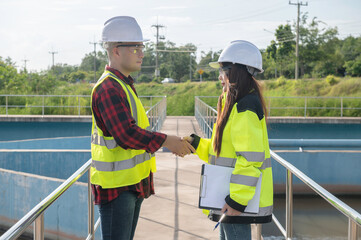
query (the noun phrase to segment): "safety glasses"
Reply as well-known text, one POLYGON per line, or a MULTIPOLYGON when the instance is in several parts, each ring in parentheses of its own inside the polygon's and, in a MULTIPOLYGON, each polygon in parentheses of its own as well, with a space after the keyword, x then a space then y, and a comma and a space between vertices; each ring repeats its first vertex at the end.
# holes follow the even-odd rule
POLYGON ((117 48, 120 47, 127 47, 130 52, 134 54, 140 54, 144 52, 145 45, 141 44, 120 44, 116 46, 117 48))
POLYGON ((229 70, 233 67, 231 66, 223 66, 225 67, 220 67, 219 70, 219 75, 223 75, 228 76, 229 72, 229 70))

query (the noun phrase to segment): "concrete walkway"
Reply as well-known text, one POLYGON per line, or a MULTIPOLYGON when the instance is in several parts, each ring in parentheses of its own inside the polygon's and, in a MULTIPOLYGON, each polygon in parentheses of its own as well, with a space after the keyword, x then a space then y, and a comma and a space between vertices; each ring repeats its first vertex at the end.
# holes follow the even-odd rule
MULTIPOLYGON (((157 171, 154 175, 155 179, 155 194, 143 202, 139 220, 135 236, 135 240, 177 240, 206 239, 215 240, 219 239, 219 230, 213 231, 215 223, 209 220, 198 207, 198 201, 199 189, 201 166, 204 162, 194 155, 189 155, 183 158, 174 156, 173 154, 161 150, 156 153, 157 171)), ((194 117, 167 117, 167 118, 160 132, 172 135, 183 136, 187 136, 193 133, 203 136, 194 117)))

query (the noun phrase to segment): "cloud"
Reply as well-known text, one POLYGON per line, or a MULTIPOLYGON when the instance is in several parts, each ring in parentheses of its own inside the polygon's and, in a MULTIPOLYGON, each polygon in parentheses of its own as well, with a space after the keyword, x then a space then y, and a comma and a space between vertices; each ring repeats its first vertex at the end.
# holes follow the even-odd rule
POLYGON ((150 19, 151 22, 157 22, 157 20, 159 24, 175 25, 179 25, 190 24, 192 23, 192 18, 190 17, 181 17, 163 16, 155 16, 150 19))
POLYGON ((184 6, 158 6, 160 7, 155 7, 151 9, 154 10, 174 10, 181 9, 185 9, 188 7, 184 6))
POLYGON ((98 31, 102 29, 103 25, 101 24, 83 24, 81 25, 76 25, 75 27, 81 30, 94 31, 98 31))
POLYGON ((117 6, 103 6, 99 8, 102 10, 104 10, 109 11, 117 9, 117 6))

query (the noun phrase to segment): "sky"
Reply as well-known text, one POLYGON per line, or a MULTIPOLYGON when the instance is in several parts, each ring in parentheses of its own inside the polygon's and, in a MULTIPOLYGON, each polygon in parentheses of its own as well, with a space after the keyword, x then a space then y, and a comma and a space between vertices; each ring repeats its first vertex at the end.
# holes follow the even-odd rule
MULTIPOLYGON (((94 45, 89 42, 100 41, 102 28, 105 21, 111 17, 124 15, 135 17, 142 29, 144 37, 155 41, 155 28, 150 27, 157 23, 166 26, 159 31, 168 40, 179 46, 188 43, 193 43, 198 47, 197 60, 201 58, 201 51, 207 52, 211 50, 216 51, 223 49, 230 41, 239 39, 248 40, 260 48, 266 48, 275 37, 273 33, 280 24, 293 23, 297 17, 297 6, 289 4, 289 0, 234 0, 230 1, 200 0, 156 0, 138 0, 134 1, 122 0, 0 0, 0 55, 3 59, 9 57, 15 62, 18 69, 24 68, 24 60, 28 60, 26 66, 28 71, 39 71, 48 69, 52 64, 52 55, 48 52, 57 52, 54 56, 55 64, 62 63, 72 65, 79 65, 85 54, 93 51, 94 45)), ((350 35, 361 36, 361 0, 301 0, 306 6, 301 6, 301 13, 308 12, 309 20, 315 17, 325 23, 324 27, 337 27, 341 39, 350 35)), ((101 45, 97 45, 97 50, 101 49, 101 45)), ((298 0, 292 0, 293 4, 298 0)))

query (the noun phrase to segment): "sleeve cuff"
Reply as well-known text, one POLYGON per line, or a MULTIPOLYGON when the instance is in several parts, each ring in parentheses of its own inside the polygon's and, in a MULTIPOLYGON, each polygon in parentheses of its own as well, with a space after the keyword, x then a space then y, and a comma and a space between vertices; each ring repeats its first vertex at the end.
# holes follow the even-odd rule
POLYGON ((162 133, 157 132, 153 132, 154 137, 153 137, 148 146, 148 148, 147 152, 153 153, 160 149, 167 137, 167 135, 162 133))
POLYGON ((246 207, 246 206, 240 204, 230 198, 230 195, 229 195, 225 198, 225 202, 232 208, 238 211, 243 212, 244 212, 244 211, 246 207))
POLYGON ((191 137, 193 137, 193 140, 191 144, 194 148, 195 149, 197 149, 200 141, 200 137, 199 136, 195 134, 191 134, 191 137))

